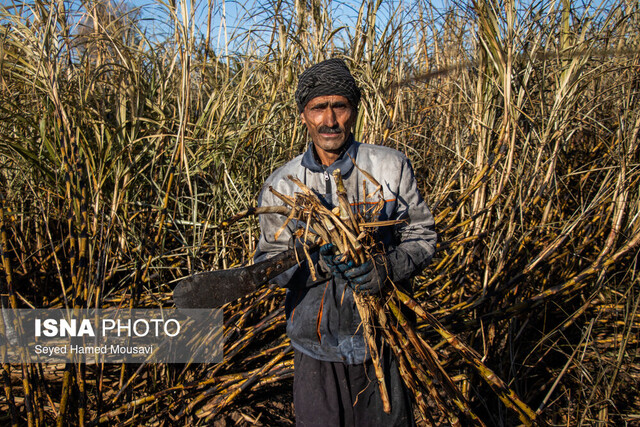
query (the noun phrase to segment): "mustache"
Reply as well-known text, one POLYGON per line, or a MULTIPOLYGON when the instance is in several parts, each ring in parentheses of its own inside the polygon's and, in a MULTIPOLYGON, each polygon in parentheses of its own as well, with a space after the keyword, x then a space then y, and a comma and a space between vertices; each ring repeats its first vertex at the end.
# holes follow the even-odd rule
POLYGON ((339 127, 339 126, 332 127, 328 127, 328 126, 323 125, 317 128, 319 133, 328 134, 335 134, 342 133, 342 131, 339 127))

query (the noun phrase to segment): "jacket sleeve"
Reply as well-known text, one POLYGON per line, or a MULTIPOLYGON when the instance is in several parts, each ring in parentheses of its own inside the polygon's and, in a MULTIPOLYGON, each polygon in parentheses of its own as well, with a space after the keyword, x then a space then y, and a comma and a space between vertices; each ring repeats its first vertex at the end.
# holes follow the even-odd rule
POLYGON ((391 271, 390 278, 396 283, 410 278, 424 269, 430 262, 435 252, 437 237, 433 216, 419 192, 413 170, 408 159, 403 162, 397 197, 397 207, 395 219, 405 220, 397 226, 395 230, 397 245, 388 252, 387 257, 391 271))
MULTIPOLYGON (((259 214, 259 221, 261 233, 254 257, 254 262, 259 262, 265 260, 289 249, 289 243, 291 240, 292 234, 291 223, 281 232, 276 241, 275 235, 284 223, 286 218, 279 214, 259 214)), ((258 206, 281 206, 285 204, 272 194, 269 190, 270 183, 267 179, 262 189, 258 199, 258 206)), ((274 279, 274 281, 277 285, 286 287, 298 266, 294 266, 274 279)))
MULTIPOLYGON (((304 227, 296 220, 291 220, 276 239, 275 235, 282 227, 286 220, 285 216, 278 214, 259 214, 259 220, 261 233, 254 257, 254 262, 266 260, 293 247, 294 243, 292 237, 296 228, 304 227)), ((326 273, 319 267, 317 251, 310 255, 317 274, 317 281, 312 280, 307 260, 301 260, 300 264, 293 267, 276 277, 273 281, 277 286, 289 288, 310 287, 327 281, 326 273)), ((268 190, 271 184, 268 180, 264 185, 258 200, 258 206, 281 206, 285 204, 268 190)))

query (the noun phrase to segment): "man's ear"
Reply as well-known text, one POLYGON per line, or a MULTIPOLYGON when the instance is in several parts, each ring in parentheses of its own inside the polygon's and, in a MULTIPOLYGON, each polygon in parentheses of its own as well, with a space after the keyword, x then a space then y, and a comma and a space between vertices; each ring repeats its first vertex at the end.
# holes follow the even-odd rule
POLYGON ((306 125, 306 121, 304 115, 304 113, 300 113, 300 119, 303 124, 306 125))

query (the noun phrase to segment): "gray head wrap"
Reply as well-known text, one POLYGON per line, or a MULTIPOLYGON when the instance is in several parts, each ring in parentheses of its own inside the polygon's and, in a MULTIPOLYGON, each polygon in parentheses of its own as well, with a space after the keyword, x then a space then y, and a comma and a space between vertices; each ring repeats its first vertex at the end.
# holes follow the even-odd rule
POLYGON ((308 102, 312 99, 319 96, 338 95, 346 97, 354 108, 357 109, 361 95, 354 79, 344 61, 341 59, 334 58, 316 64, 306 70, 300 75, 297 89, 295 93, 295 98, 300 114, 308 102))

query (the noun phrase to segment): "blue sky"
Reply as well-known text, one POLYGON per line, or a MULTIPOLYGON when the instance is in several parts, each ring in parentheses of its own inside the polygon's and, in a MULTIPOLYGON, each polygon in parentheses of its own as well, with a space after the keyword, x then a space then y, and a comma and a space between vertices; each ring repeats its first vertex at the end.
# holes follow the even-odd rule
MULTIPOLYGON (((211 0, 211 18, 210 47, 218 54, 225 54, 225 45, 234 49, 233 36, 252 30, 251 38, 260 46, 264 46, 270 40, 260 39, 260 35, 271 34, 272 29, 263 27, 265 16, 273 15, 275 5, 279 0, 211 0), (259 29, 268 30, 261 33, 259 29)), ((181 21, 189 20, 193 24, 198 43, 206 37, 209 8, 209 0, 110 0, 117 5, 124 5, 124 9, 138 11, 138 16, 148 39, 160 41, 173 39, 174 24, 175 20, 170 18, 171 12, 170 2, 176 1, 177 18, 181 21)), ((321 0, 321 2, 330 1, 331 10, 330 15, 333 20, 333 29, 343 25, 353 34, 354 24, 362 2, 358 0, 321 0)), ((383 0, 376 21, 378 28, 384 27, 389 18, 400 5, 404 14, 415 8, 416 0, 383 0)), ((71 22, 80 22, 82 15, 90 5, 99 0, 63 0, 67 12, 71 12, 71 22)), ((35 0, 17 0, 15 4, 10 0, 0 0, 0 5, 10 8, 9 13, 16 13, 11 4, 32 5, 35 0)), ((280 0, 286 2, 283 6, 285 15, 293 14, 294 0, 280 0)), ((443 9, 443 3, 450 0, 419 0, 420 2, 435 1, 439 9, 443 9)), ((341 44, 341 35, 345 34, 342 30, 334 39, 337 45, 341 44)), ((20 11, 23 17, 28 19, 29 7, 20 11)), ((234 43, 239 48, 248 46, 247 41, 234 43)), ((52 3, 44 0, 45 7, 52 3)), ((311 0, 299 0, 305 2, 311 0)))
MULTIPOLYGON (((231 0, 233 1, 217 1, 213 3, 210 39, 212 47, 217 50, 221 49, 237 30, 241 32, 250 28, 258 28, 262 24, 260 17, 273 12, 264 3, 257 0, 250 0, 246 2, 231 0)), ((166 32, 165 22, 169 9, 162 1, 146 0, 129 0, 125 3, 130 7, 139 8, 146 27, 153 33, 166 32)), ((343 0, 341 1, 333 1, 331 14, 334 20, 334 29, 339 24, 352 26, 357 16, 361 1, 343 0)), ((183 9, 192 14, 197 33, 204 34, 207 28, 208 4, 207 0, 193 0, 194 7, 192 12, 191 2, 176 1, 178 13, 183 9)), ((381 6, 377 25, 384 25, 392 13, 401 4, 400 0, 385 0, 381 6)), ((437 8, 446 8, 446 0, 436 0, 437 8)), ((411 7, 411 2, 404 2, 403 8, 411 7)), ((179 19, 183 20, 182 13, 179 19)), ((293 0, 289 1, 293 5, 293 0)))

